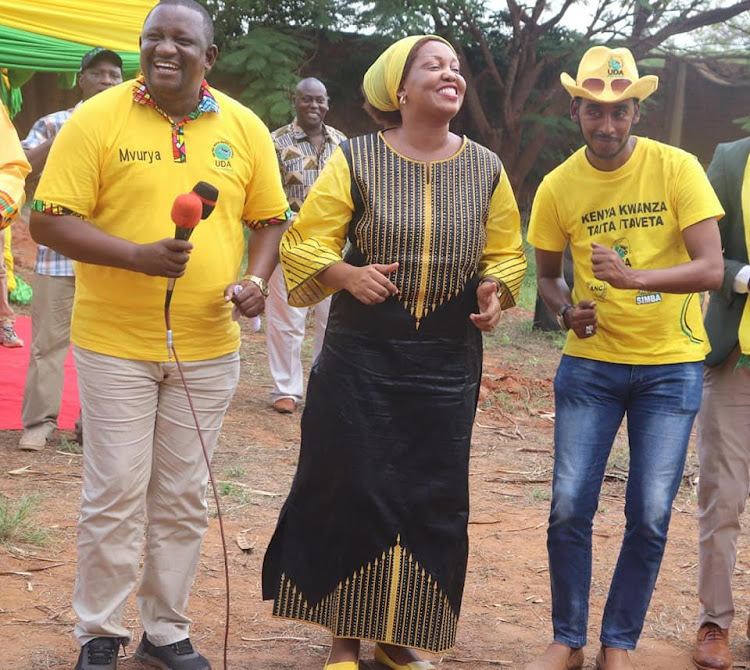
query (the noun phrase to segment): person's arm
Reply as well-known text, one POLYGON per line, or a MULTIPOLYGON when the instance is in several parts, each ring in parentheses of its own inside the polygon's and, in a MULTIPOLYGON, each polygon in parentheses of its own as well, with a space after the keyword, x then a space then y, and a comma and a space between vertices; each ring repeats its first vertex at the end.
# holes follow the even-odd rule
POLYGON ((554 314, 558 314, 561 308, 567 305, 571 305, 562 315, 564 326, 573 331, 580 338, 589 337, 596 332, 597 323, 596 306, 593 301, 581 301, 577 304, 573 304, 570 290, 563 276, 563 262, 564 252, 542 250, 537 248, 535 252, 537 271, 537 286, 539 294, 547 306, 554 314))
POLYGON ((152 276, 179 277, 184 274, 190 251, 193 247, 191 242, 169 238, 147 244, 139 244, 108 234, 90 223, 72 214, 58 215, 33 210, 30 221, 30 232, 35 242, 45 245, 74 260, 85 263, 119 268, 152 276))
POLYGON ((599 279, 607 282, 615 288, 674 293, 689 293, 719 289, 724 276, 721 241, 717 222, 715 218, 708 218, 685 228, 681 231, 684 243, 691 260, 671 267, 652 269, 634 269, 626 266, 619 254, 614 250, 593 242, 591 259, 594 275, 599 279))
POLYGON ((230 284, 225 290, 225 300, 234 302, 238 309, 244 316, 251 317, 256 316, 264 311, 266 298, 256 280, 250 280, 249 276, 257 277, 267 283, 279 262, 279 245, 282 236, 289 224, 278 223, 252 230, 249 236, 247 252, 248 262, 245 276, 241 281, 230 284))
POLYGON ((520 228, 520 216, 515 198, 506 172, 503 171, 491 198, 486 228, 486 244, 479 262, 480 281, 476 294, 480 313, 470 315, 471 320, 478 329, 489 332, 498 323, 502 310, 515 306, 527 265, 520 228))
POLYGON ((396 271, 400 265, 396 262, 388 265, 374 264, 358 267, 341 261, 328 266, 316 276, 321 283, 336 290, 345 289, 363 304, 371 305, 383 302, 389 297, 398 293, 397 287, 388 279, 388 275, 396 271))
POLYGON ((750 266, 744 261, 732 257, 741 246, 736 241, 744 238, 744 224, 741 203, 741 180, 735 174, 730 181, 726 168, 727 150, 731 145, 719 144, 716 149, 706 174, 725 212, 725 216, 718 222, 724 256, 724 277, 720 291, 729 304, 733 302, 736 294, 748 294, 750 278, 750 266))
POLYGON ((31 165, 32 173, 37 175, 42 172, 46 163, 54 138, 50 138, 31 148, 24 149, 24 152, 29 163, 31 165))
POLYGON ((341 148, 336 148, 318 177, 293 223, 282 239, 280 253, 287 287, 289 304, 298 307, 313 305, 342 288, 349 280, 351 269, 358 270, 342 260, 342 251, 345 245, 354 206, 351 196, 351 176, 346 158, 341 148))
POLYGON ((5 228, 17 214, 18 210, 24 201, 24 189, 25 179, 31 168, 26 158, 16 131, 2 104, 0 105, 0 229, 5 228))

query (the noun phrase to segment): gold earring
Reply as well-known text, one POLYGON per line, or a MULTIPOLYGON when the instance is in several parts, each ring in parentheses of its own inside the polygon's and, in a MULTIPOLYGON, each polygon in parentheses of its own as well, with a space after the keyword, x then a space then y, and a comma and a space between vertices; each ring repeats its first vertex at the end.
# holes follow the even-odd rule
POLYGON ((398 99, 399 103, 401 106, 405 105, 407 101, 407 97, 405 93, 401 93, 403 94, 398 95, 398 99))

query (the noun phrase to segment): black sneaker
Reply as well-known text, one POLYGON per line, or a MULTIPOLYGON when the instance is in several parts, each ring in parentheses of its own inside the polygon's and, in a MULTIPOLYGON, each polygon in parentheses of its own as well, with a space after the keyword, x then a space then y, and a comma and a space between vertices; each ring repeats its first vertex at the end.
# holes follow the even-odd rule
POLYGON ((122 638, 116 637, 98 637, 91 640, 82 647, 74 670, 116 670, 117 666, 117 658, 120 647, 122 643, 122 638))
POLYGON ((137 660, 162 670, 211 670, 211 666, 207 659, 194 650, 189 638, 180 641, 172 644, 158 647, 149 642, 145 631, 134 656, 137 660))

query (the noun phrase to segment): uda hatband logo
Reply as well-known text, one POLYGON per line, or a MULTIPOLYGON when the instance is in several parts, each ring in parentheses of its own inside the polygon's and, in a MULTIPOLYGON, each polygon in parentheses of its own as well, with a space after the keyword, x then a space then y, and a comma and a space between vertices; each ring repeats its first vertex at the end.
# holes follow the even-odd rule
POLYGON ((234 151, 231 146, 226 142, 217 142, 213 147, 212 152, 214 157, 214 161, 216 169, 228 170, 232 170, 231 160, 234 155, 234 151))
POLYGON ((622 77, 623 73, 623 61, 621 57, 617 56, 610 56, 608 60, 608 68, 607 72, 608 76, 618 77, 622 77))

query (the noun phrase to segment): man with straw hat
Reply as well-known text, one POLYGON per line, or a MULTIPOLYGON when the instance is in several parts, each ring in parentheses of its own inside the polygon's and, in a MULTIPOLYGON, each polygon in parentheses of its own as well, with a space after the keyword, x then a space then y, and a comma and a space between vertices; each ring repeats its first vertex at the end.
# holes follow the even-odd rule
POLYGON ((750 246, 750 137, 735 142, 719 145, 708 169, 708 176, 727 214, 720 226, 724 263, 724 279, 720 289, 711 294, 705 322, 712 349, 705 362, 703 397, 697 432, 700 478, 698 487, 699 533, 698 595, 700 602, 699 627, 693 657, 694 665, 703 670, 725 670, 733 665, 728 643, 728 633, 735 612, 731 584, 736 560, 740 521, 750 489, 750 452, 747 439, 750 420, 750 303, 747 299, 750 276, 748 253, 750 246))
POLYGON ((717 221, 724 213, 697 159, 681 150, 630 133, 640 117, 640 103, 658 88, 656 76, 640 77, 631 52, 597 45, 584 54, 575 80, 564 73, 560 80, 571 96, 570 114, 581 130, 586 145, 544 178, 533 203, 528 239, 536 248, 538 291, 568 334, 555 382, 555 460, 548 538, 554 641, 540 658, 526 666, 528 670, 566 670, 583 667, 592 561, 592 524, 610 450, 623 418, 627 413, 630 460, 625 509, 626 529, 604 610, 596 666, 601 670, 627 670, 633 668, 628 652, 636 647, 664 552, 672 502, 680 484, 691 427, 701 401, 702 363, 710 347, 703 327, 698 292, 721 286, 721 244, 717 221), (574 261, 574 287, 572 295, 562 276, 563 251, 569 243, 574 261))

